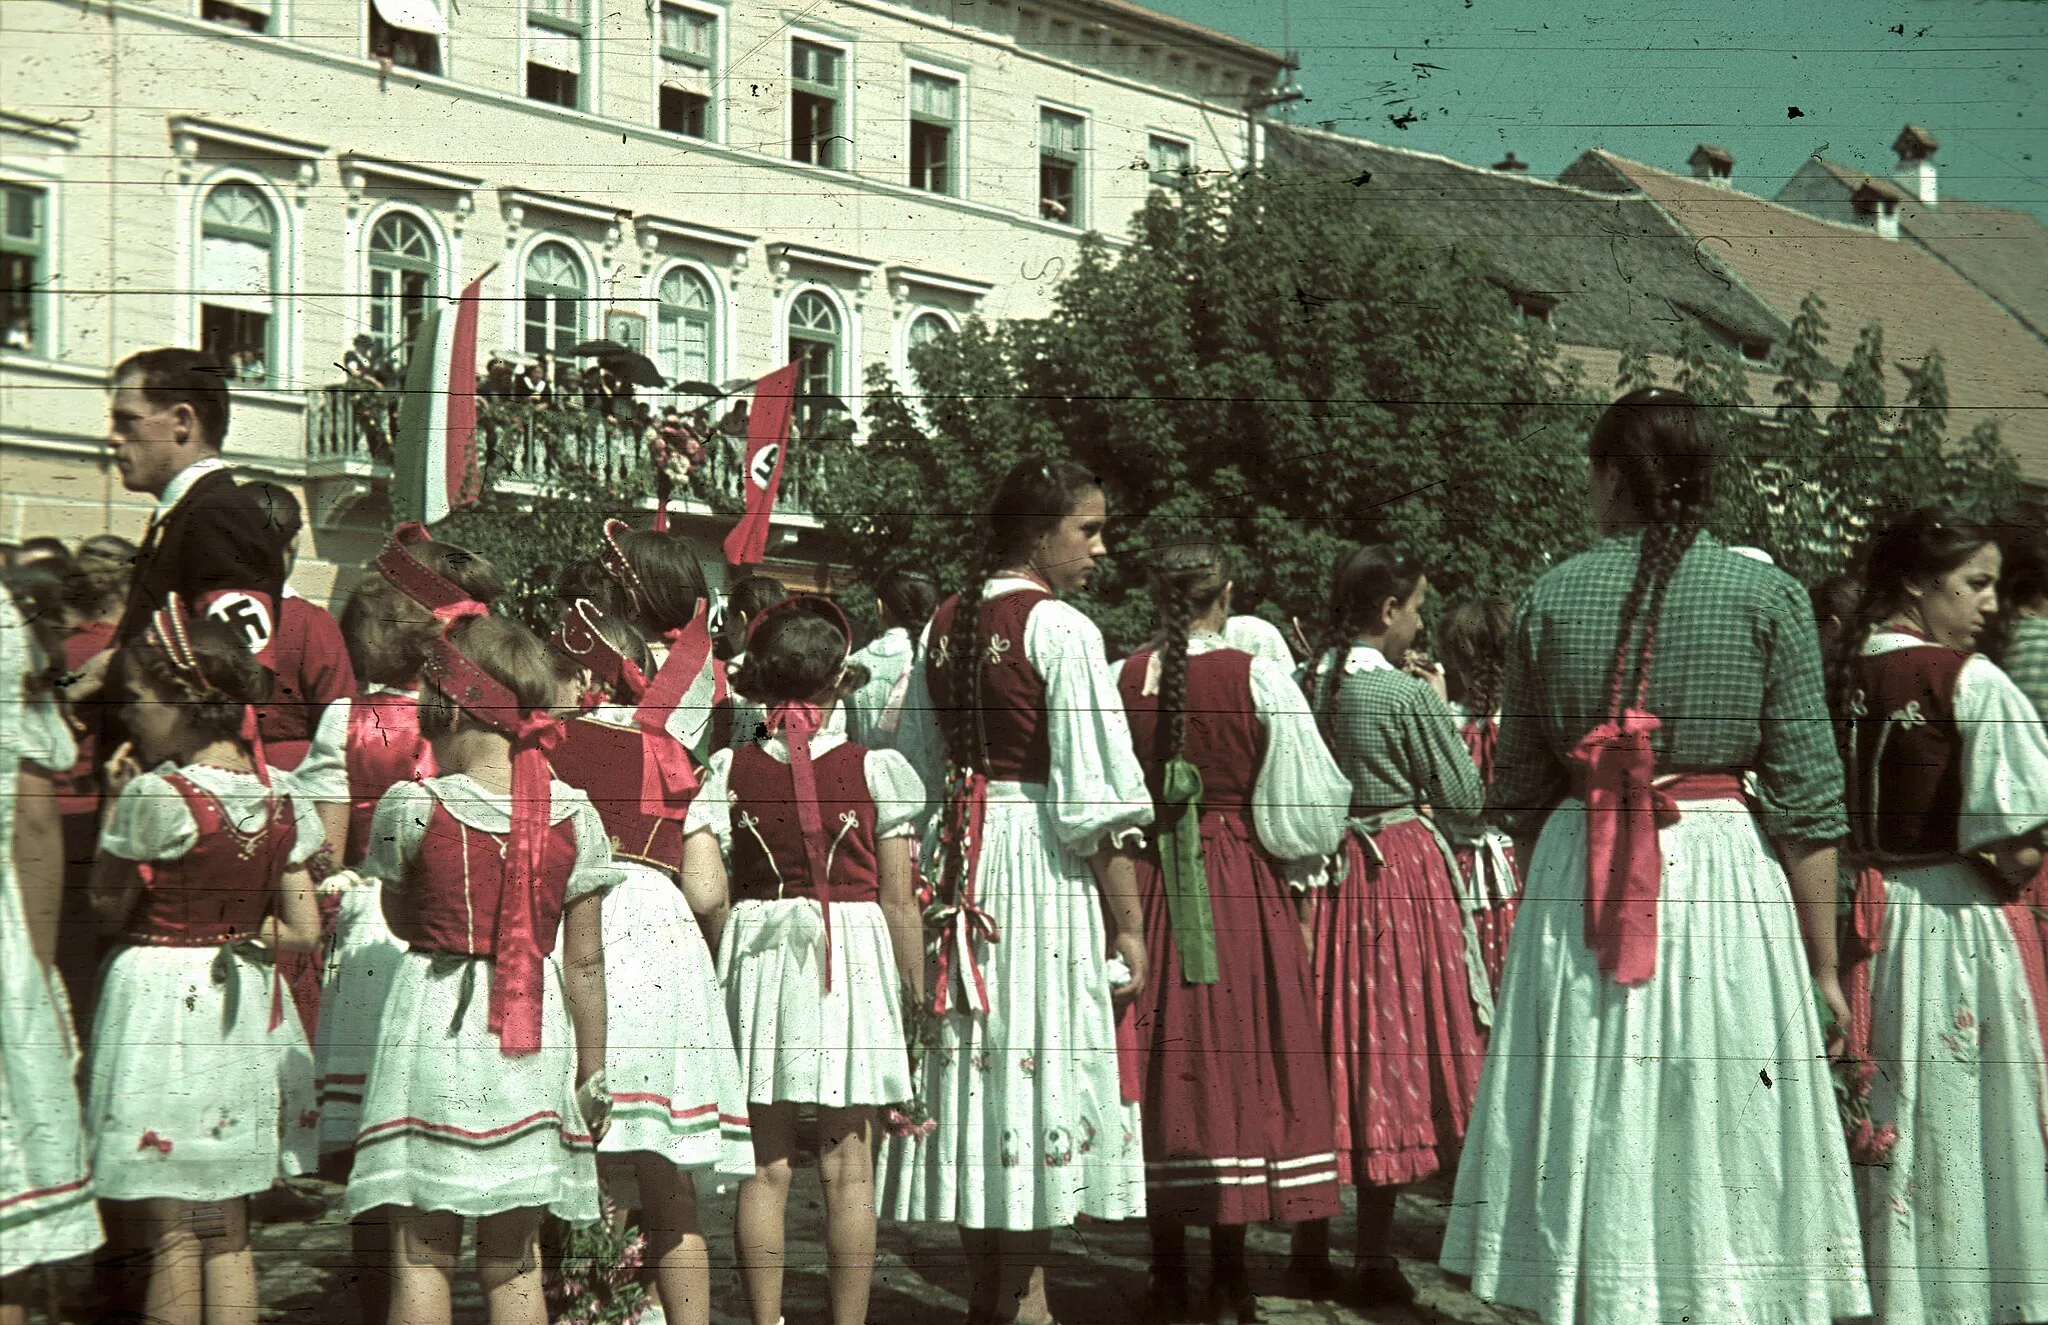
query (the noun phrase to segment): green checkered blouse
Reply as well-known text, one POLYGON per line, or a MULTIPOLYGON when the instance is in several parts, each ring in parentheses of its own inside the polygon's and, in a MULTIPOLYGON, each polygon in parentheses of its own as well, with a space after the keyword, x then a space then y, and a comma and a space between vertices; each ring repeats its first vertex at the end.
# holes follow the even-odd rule
MULTIPOLYGON (((1664 602, 1651 671, 1648 707, 1663 723, 1653 740, 1663 771, 1755 770, 1764 829, 1779 840, 1826 842, 1845 836, 1844 781, 1826 703, 1821 657, 1808 596, 1797 582, 1777 569, 1730 551, 1704 533, 1684 557, 1664 602)), ((1572 792, 1574 767, 1567 754, 1587 732, 1605 719, 1621 605, 1636 571, 1640 535, 1616 536, 1545 574, 1518 606, 1509 647, 1494 781, 1487 802, 1493 819, 1518 836, 1533 834, 1549 811, 1572 792)))
POLYGON ((2010 641, 2002 660, 2002 669, 2043 715, 2048 717, 2048 619, 2015 612, 2012 620, 2010 641))
POLYGON ((1477 768, 1463 741, 1457 720, 1428 682, 1393 669, 1375 648, 1354 644, 1345 655, 1343 678, 1333 693, 1326 680, 1335 652, 1325 654, 1307 680, 1320 724, 1341 770, 1352 783, 1352 815, 1368 819, 1394 810, 1430 808, 1436 824, 1451 836, 1475 836, 1481 827, 1485 793, 1477 768))

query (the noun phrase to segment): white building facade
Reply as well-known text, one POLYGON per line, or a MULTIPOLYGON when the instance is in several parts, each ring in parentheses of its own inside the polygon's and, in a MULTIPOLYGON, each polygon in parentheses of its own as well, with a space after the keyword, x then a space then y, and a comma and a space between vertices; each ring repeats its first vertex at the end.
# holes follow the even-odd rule
POLYGON ((301 591, 325 597, 334 571, 370 555, 388 522, 384 468, 333 415, 342 358, 359 336, 399 354, 429 299, 452 295, 488 269, 480 350, 523 359, 607 335, 644 350, 671 380, 729 381, 801 358, 807 387, 856 403, 867 367, 884 363, 904 382, 910 345, 967 319, 1039 316, 1087 230, 1118 238, 1148 193, 1185 173, 1242 169, 1256 140, 1253 106, 1286 76, 1280 55, 1116 0, 759 3, 665 0, 619 7, 578 0, 311 0, 8 0, 0 14, 0 179, 5 191, 5 346, 0 348, 0 539, 139 532, 146 509, 102 461, 106 373, 126 353, 163 343, 209 347, 236 377, 228 456, 242 470, 301 488, 310 512, 301 591))

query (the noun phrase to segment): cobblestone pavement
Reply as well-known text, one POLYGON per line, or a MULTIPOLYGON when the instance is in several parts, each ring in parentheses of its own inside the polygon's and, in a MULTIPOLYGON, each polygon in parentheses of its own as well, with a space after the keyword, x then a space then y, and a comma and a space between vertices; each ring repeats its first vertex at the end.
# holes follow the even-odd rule
MULTIPOLYGON (((1534 1317, 1487 1306, 1448 1284, 1434 1263, 1443 1227, 1448 1184, 1426 1184, 1402 1197, 1394 1240, 1405 1270, 1419 1291, 1415 1307, 1362 1312, 1330 1304, 1281 1298, 1288 1233, 1283 1225, 1253 1228, 1248 1246, 1263 1319, 1274 1325, 1517 1325, 1534 1317)), ((339 1187, 320 1188, 332 1198, 327 1215, 311 1223, 265 1225, 257 1231, 257 1254, 266 1320, 301 1325, 357 1325, 348 1229, 337 1211, 339 1187)), ((1058 1234, 1050 1277, 1053 1307, 1063 1325, 1132 1325, 1138 1318, 1145 1283, 1146 1239, 1143 1223, 1088 1224, 1058 1234)), ((883 1224, 870 1316, 873 1325, 957 1325, 964 1318, 966 1277, 951 1226, 883 1224)), ((801 1172, 790 1202, 785 1312, 788 1325, 821 1325, 828 1320, 822 1252, 822 1203, 814 1172, 801 1172)), ((700 1202, 714 1263, 714 1325, 746 1325, 731 1236, 735 1192, 729 1188, 700 1202)), ((457 1325, 482 1325, 484 1317, 471 1273, 458 1275, 457 1325)), ((64 1276, 59 1287, 71 1301, 86 1298, 86 1275, 75 1271, 64 1276)), ((1353 1227, 1347 1192, 1346 1213, 1333 1228, 1332 1243, 1348 1247, 1353 1227)), ((1206 1258, 1200 1233, 1190 1238, 1190 1258, 1199 1275, 1206 1258)), ((91 1322, 94 1314, 72 1312, 67 1319, 91 1322)))

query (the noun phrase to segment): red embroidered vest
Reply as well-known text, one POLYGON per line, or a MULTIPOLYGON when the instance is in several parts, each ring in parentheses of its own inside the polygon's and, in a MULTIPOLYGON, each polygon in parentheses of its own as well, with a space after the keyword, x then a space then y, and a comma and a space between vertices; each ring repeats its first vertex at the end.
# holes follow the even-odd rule
POLYGON ((369 834, 377 804, 385 792, 398 783, 433 776, 436 770, 430 745, 420 737, 416 696, 406 693, 380 691, 352 699, 344 755, 350 795, 349 827, 343 862, 349 868, 360 863, 370 847, 369 834))
MULTIPOLYGON (((731 861, 734 897, 757 901, 816 896, 798 818, 791 769, 758 746, 749 745, 736 748, 728 777, 732 816, 731 861)), ((833 903, 870 902, 879 898, 879 875, 876 854, 877 811, 865 778, 866 749, 847 741, 812 761, 821 817, 828 840, 824 845, 833 903)))
MULTIPOLYGON (((654 866, 675 878, 680 874, 685 833, 683 820, 646 815, 641 807, 643 745, 641 731, 584 716, 566 723, 566 736, 549 757, 558 779, 587 793, 610 836, 614 857, 654 866)), ((705 771, 692 760, 692 767, 701 781, 705 771)))
MULTIPOLYGON (((437 800, 417 854, 407 867, 403 886, 417 902, 415 914, 392 928, 414 950, 492 957, 496 951, 496 923, 504 877, 505 835, 476 830, 458 821, 437 800)), ((532 899, 533 931, 542 956, 552 952, 577 855, 573 818, 550 826, 541 885, 532 899)))
POLYGON ((142 893, 116 941, 125 944, 182 947, 210 947, 256 936, 266 916, 271 912, 296 839, 296 824, 285 797, 273 798, 265 823, 251 834, 235 829, 218 797, 179 773, 165 778, 181 796, 197 827, 197 838, 191 849, 178 859, 139 863, 142 893))
MULTIPOLYGON (((1026 589, 983 600, 972 664, 981 669, 982 734, 986 741, 986 776, 993 780, 1044 783, 1049 780, 1051 763, 1045 682, 1025 656, 1024 635, 1030 611, 1053 596, 1040 589, 1026 589)), ((963 703, 966 696, 964 668, 951 655, 948 642, 958 602, 957 594, 942 603, 933 616, 926 662, 928 684, 948 723, 973 720, 973 714, 953 713, 941 697, 949 696, 949 681, 961 677, 963 703)))
MULTIPOLYGON (((1255 713, 1251 684, 1252 655, 1233 649, 1220 649, 1189 657, 1185 699, 1186 729, 1183 754, 1199 770, 1203 783, 1203 810, 1248 813, 1263 751, 1263 739, 1255 713)), ((1129 657, 1120 670, 1119 685, 1136 753, 1156 802, 1162 793, 1164 766, 1160 748, 1164 730, 1157 697, 1141 694, 1153 650, 1145 649, 1129 657)))
POLYGON ((1961 733, 1954 715, 1954 692, 1970 653, 1929 644, 1858 658, 1856 670, 1862 714, 1854 720, 1856 764, 1850 798, 1852 839, 1859 849, 1898 857, 1959 851, 1959 818, 1963 798, 1961 733))

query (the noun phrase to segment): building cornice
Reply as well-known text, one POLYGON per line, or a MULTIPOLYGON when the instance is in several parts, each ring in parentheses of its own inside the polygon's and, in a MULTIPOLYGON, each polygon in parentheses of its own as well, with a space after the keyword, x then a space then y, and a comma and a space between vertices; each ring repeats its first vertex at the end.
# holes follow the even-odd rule
MULTIPOLYGON (((351 150, 340 153, 337 159, 345 180, 354 175, 457 193, 472 194, 485 188, 486 180, 357 151, 351 150)), ((350 184, 351 191, 357 191, 355 184, 350 184)))
POLYGON ((11 111, 0 110, 0 136, 29 139, 68 149, 76 148, 80 135, 79 130, 67 123, 42 119, 11 111))
POLYGON ((305 162, 317 161, 325 156, 328 147, 324 144, 193 115, 174 115, 167 120, 175 152, 180 159, 188 160, 197 155, 198 144, 204 142, 305 162))

